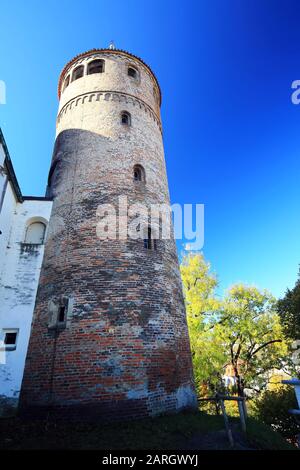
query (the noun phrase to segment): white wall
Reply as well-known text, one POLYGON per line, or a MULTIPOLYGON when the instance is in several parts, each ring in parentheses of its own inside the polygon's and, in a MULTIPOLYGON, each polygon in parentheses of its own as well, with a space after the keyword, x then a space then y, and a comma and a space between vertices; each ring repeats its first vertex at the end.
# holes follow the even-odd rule
POLYGON ((0 341, 4 339, 5 329, 19 329, 16 350, 2 352, 0 360, 5 356, 5 363, 0 365, 0 402, 7 398, 11 400, 12 404, 16 404, 19 395, 30 332, 33 311, 44 250, 44 245, 28 245, 24 244, 26 229, 30 222, 39 221, 48 222, 51 212, 52 202, 44 200, 26 200, 21 203, 16 202, 9 182, 7 189, 3 206, 0 216, 0 229, 4 232, 0 236, 0 341))

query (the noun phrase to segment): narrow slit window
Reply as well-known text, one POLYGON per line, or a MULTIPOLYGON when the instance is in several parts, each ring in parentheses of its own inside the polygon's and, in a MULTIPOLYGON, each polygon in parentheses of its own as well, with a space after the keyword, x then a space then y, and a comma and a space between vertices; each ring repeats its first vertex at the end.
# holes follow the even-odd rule
POLYGON ((156 250, 157 248, 156 239, 152 238, 152 232, 151 227, 148 227, 147 232, 147 238, 144 239, 144 247, 149 250, 156 250))
POLYGON ((66 306, 60 306, 59 308, 58 317, 58 321, 59 323, 63 323, 65 322, 66 312, 66 306))
POLYGON ((51 298, 48 303, 48 330, 59 330, 61 331, 67 328, 70 318, 71 313, 72 315, 73 303, 73 299, 63 295, 51 298))

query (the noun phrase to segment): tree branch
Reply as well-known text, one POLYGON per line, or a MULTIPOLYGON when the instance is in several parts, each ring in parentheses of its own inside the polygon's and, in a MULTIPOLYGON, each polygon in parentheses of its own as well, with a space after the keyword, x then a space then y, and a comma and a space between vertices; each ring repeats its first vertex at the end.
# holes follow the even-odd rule
POLYGON ((265 343, 256 349, 251 355, 252 358, 259 350, 260 350, 271 344, 278 342, 282 342, 282 340, 280 339, 275 339, 277 340, 272 340, 265 343))

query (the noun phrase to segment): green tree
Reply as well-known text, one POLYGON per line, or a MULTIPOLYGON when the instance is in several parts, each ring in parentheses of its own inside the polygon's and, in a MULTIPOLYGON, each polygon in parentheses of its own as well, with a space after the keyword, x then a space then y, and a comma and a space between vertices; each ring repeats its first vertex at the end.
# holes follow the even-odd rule
POLYGON ((277 309, 285 332, 289 337, 296 340, 300 340, 300 271, 299 269, 298 279, 293 289, 287 289, 284 298, 279 300, 277 305, 277 309))
POLYGON ((215 291, 217 284, 216 276, 211 272, 209 263, 206 262, 202 254, 198 253, 196 254, 188 254, 184 256, 181 266, 181 270, 190 338, 193 361, 195 380, 199 395, 201 392, 201 387, 206 386, 213 390, 217 387, 221 380, 222 369, 223 365, 226 360, 222 345, 218 345, 218 340, 215 336, 212 328, 210 327, 222 303, 216 298, 215 291))
POLYGON ((279 317, 276 311, 276 300, 269 292, 260 290, 255 287, 240 284, 232 287, 225 298, 217 320, 214 327, 215 334, 221 338, 228 357, 228 362, 232 367, 236 381, 238 395, 243 397, 245 387, 259 392, 268 383, 269 373, 275 369, 281 369, 286 366, 288 354, 288 345, 283 333, 279 317))
POLYGON ((240 285, 236 285, 231 288, 224 300, 217 299, 215 293, 217 282, 216 276, 210 272, 210 266, 204 259, 202 254, 189 254, 184 257, 181 268, 193 360, 195 379, 199 392, 203 384, 214 390, 220 386, 225 367, 230 364, 234 373, 238 395, 243 396, 245 387, 259 391, 268 383, 268 373, 275 369, 280 369, 286 365, 288 345, 284 337, 281 324, 276 309, 276 299, 266 291, 261 291, 255 287, 240 285))

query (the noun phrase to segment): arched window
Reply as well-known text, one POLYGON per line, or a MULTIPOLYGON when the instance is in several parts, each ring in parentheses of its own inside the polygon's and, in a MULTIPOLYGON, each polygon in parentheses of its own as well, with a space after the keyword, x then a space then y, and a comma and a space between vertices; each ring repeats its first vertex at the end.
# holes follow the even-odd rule
POLYGON ((138 73, 136 69, 132 67, 128 67, 128 76, 133 77, 131 78, 137 79, 138 77, 138 73))
POLYGON ((82 77, 83 77, 84 71, 84 66, 82 65, 77 67, 76 67, 73 72, 72 77, 72 81, 74 81, 82 77))
POLYGON ((65 80, 64 83, 63 87, 63 91, 66 89, 70 82, 70 75, 68 75, 65 80))
POLYGON ((96 59, 88 63, 87 72, 88 75, 98 73, 103 73, 104 71, 104 60, 100 59, 96 59))
POLYGON ((121 114, 121 123, 124 125, 130 126, 131 124, 131 117, 130 113, 129 113, 125 111, 124 110, 121 114))
POLYGON ((133 169, 133 173, 134 181, 139 182, 145 182, 145 172, 144 168, 140 165, 135 165, 133 169))
POLYGON ((25 243, 30 244, 43 244, 46 229, 46 225, 44 223, 40 222, 32 222, 27 228, 25 238, 25 243))
POLYGON ((156 240, 154 237, 153 239, 151 227, 148 227, 146 230, 146 237, 144 240, 144 247, 149 250, 155 250, 157 249, 157 245, 156 240))

